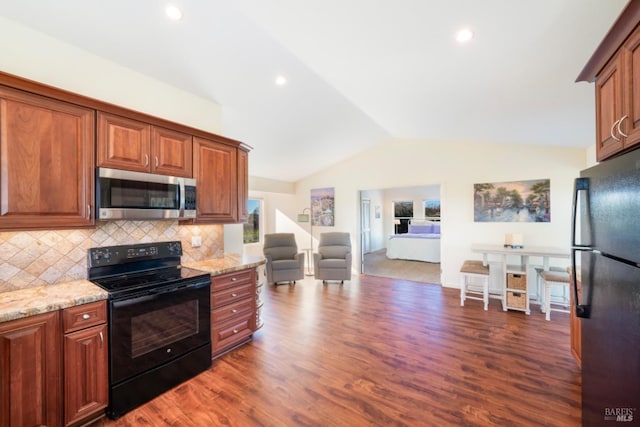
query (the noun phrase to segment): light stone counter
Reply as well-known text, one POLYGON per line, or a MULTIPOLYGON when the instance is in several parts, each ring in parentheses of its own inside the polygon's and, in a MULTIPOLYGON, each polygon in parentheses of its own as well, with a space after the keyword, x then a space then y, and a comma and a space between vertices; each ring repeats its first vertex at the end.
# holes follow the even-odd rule
POLYGON ((88 280, 77 280, 70 282, 36 287, 0 293, 0 323, 26 317, 88 303, 107 299, 108 293, 88 280))
MULTIPOLYGON (((39 314, 106 299, 108 298, 108 293, 88 280, 77 280, 75 281, 5 292, 0 292, 0 323, 39 314)), ((213 275, 223 274, 257 267, 267 262, 263 257, 255 256, 225 255, 224 257, 184 264, 184 266, 205 271, 213 275)))
POLYGON ((239 271, 251 268, 255 268, 265 263, 266 261, 262 256, 244 256, 233 254, 227 254, 222 258, 217 258, 183 264, 186 267, 192 268, 208 272, 213 275, 217 275, 239 271))

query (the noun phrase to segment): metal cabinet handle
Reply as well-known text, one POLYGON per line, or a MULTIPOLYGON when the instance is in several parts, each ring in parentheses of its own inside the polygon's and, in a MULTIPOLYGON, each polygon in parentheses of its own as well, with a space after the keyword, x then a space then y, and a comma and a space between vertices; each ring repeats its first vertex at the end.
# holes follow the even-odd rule
POLYGON ((233 297, 237 297, 237 294, 236 293, 232 293, 231 296, 233 297))
POLYGON ((159 165, 159 161, 158 156, 155 156, 155 166, 157 169, 159 165))
POLYGON ((238 280, 236 277, 234 277, 230 279, 232 280, 230 281, 234 281, 234 282, 238 280))
POLYGON ((626 138, 628 137, 628 135, 624 133, 621 129, 622 122, 629 117, 627 116, 629 115, 625 115, 618 121, 617 128, 618 134, 626 138))
POLYGON ((614 129, 618 124, 620 121, 619 119, 612 124, 610 131, 610 134, 613 139, 617 141, 620 141, 620 138, 616 137, 614 134, 614 129))
POLYGON ((87 205, 87 217, 90 218, 91 218, 91 205, 87 205))
POLYGON ((104 343, 104 339, 102 331, 101 330, 99 334, 100 340, 100 347, 102 348, 104 343))
POLYGON ((149 158, 148 154, 145 154, 145 166, 148 166, 149 164, 149 158))
POLYGON ((237 334, 239 331, 236 329, 234 329, 233 332, 233 334, 237 334))
POLYGON ((236 309, 232 309, 231 312, 233 313, 237 313, 238 310, 236 309))
POLYGON ((91 315, 86 313, 82 315, 82 319, 85 320, 91 319, 89 318, 92 316, 89 316, 91 315))

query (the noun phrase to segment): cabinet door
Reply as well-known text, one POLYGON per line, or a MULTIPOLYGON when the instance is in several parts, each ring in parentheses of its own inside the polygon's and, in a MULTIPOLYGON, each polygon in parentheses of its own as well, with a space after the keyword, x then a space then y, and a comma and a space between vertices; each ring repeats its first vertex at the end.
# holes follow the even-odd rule
POLYGON ((229 223, 236 222, 237 216, 237 148, 201 138, 194 137, 194 176, 197 181, 197 223, 229 223))
MULTIPOLYGON (((579 367, 581 367, 581 340, 582 342, 581 333, 581 318, 577 317, 575 310, 575 303, 574 296, 573 292, 570 292, 570 301, 571 305, 570 314, 570 336, 571 352, 579 367)), ((576 284, 578 288, 578 298, 581 299, 581 282, 577 280, 576 284)))
POLYGON ((625 149, 640 143, 640 26, 630 37, 622 48, 622 51, 624 56, 625 72, 623 84, 624 88, 623 92, 624 104, 623 115, 627 117, 621 123, 621 131, 628 136, 623 140, 625 149))
POLYGON ((64 379, 65 425, 71 424, 96 414, 108 405, 108 361, 107 324, 103 324, 64 335, 64 379))
POLYGON ((159 174, 188 177, 192 177, 192 139, 191 135, 172 130, 153 126, 152 128, 151 141, 151 171, 159 174))
POLYGON ((45 425, 51 427, 61 426, 61 387, 60 336, 59 315, 57 311, 11 321, 0 324, 0 426, 36 426, 45 425))
POLYGON ((94 196, 94 175, 93 171, 95 111, 71 104, 7 88, 0 88, 0 229, 21 229, 85 227, 94 224, 91 214, 94 196))
POLYGON ((623 149, 623 142, 621 137, 617 133, 616 125, 618 120, 622 118, 623 102, 622 92, 623 90, 623 55, 618 55, 608 65, 598 77, 595 84, 596 92, 596 145, 597 159, 602 160, 613 155, 623 149))
POLYGON ((247 222, 249 216, 247 200, 248 202, 248 152, 241 149, 237 149, 238 159, 237 177, 238 181, 238 222, 247 222))
POLYGON ((150 140, 151 126, 145 123, 119 116, 98 112, 97 166, 143 172, 150 172, 150 140))

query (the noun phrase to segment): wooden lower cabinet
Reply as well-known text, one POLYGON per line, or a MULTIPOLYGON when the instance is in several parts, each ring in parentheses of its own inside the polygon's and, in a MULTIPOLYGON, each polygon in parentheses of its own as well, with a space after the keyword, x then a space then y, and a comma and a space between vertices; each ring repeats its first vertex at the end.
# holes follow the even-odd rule
POLYGON ((261 294, 263 287, 263 282, 259 281, 260 273, 256 273, 256 280, 255 303, 255 315, 253 319, 253 323, 252 328, 254 332, 260 329, 263 325, 263 321, 261 315, 262 308, 263 306, 263 302, 261 298, 261 294))
POLYGON ((105 301, 91 303, 2 323, 0 323, 0 427, 46 426, 51 427, 81 425, 103 416, 104 410, 108 403, 108 351, 105 301))
POLYGON ((211 298, 211 314, 212 358, 217 357, 251 340, 253 333, 256 329, 256 272, 254 268, 212 277, 211 298))
MULTIPOLYGON (((574 299, 573 292, 570 292, 571 303, 570 322, 570 336, 571 352, 579 366, 581 367, 581 319, 576 316, 575 309, 575 303, 574 299)), ((578 295, 581 299, 581 282, 577 280, 576 284, 578 289, 578 295)))
POLYGON ((59 312, 55 311, 7 322, 0 323, 0 427, 45 426, 54 427, 63 425, 60 411, 62 399, 60 327, 59 312))
POLYGON ((106 314, 106 305, 104 301, 72 307, 63 311, 64 335, 64 426, 78 425, 102 416, 108 403, 108 350, 106 314))

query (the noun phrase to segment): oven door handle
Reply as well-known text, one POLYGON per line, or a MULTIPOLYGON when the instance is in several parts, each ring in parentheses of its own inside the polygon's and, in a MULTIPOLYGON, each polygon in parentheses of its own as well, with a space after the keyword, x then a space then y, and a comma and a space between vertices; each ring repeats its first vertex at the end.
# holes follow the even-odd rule
POLYGON ((200 281, 192 283, 179 285, 180 286, 173 286, 147 290, 142 293, 135 295, 131 295, 120 300, 113 301, 113 307, 122 307, 155 299, 158 295, 162 295, 188 289, 192 289, 192 290, 210 286, 211 282, 209 281, 200 281))
POLYGON ((161 288, 150 291, 155 294, 159 294, 175 292, 180 290, 189 289, 198 289, 204 287, 209 286, 211 282, 209 281, 202 281, 198 282, 178 285, 173 287, 161 288))

